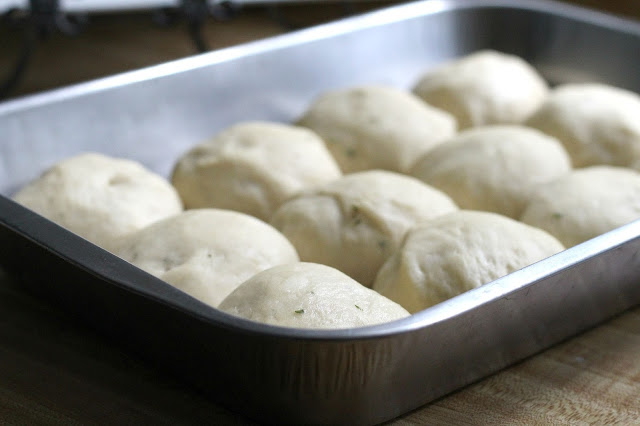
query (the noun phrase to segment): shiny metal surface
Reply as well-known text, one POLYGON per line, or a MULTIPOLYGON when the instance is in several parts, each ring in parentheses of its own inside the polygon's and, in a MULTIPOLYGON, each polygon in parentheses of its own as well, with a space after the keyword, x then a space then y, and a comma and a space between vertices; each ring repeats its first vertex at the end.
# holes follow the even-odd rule
MULTIPOLYGON (((0 196, 0 263, 24 282, 161 367, 186 379, 228 406, 254 418, 273 422, 371 424, 387 420, 520 360, 640 302, 640 221, 630 224, 401 321, 362 329, 323 331, 286 329, 251 323, 219 313, 0 196)), ((381 83, 410 88, 421 72, 438 62, 486 47, 520 55, 535 65, 551 82, 597 80, 640 91, 636 70, 640 68, 640 24, 546 1, 474 0, 432 0, 401 6, 323 26, 14 101, 0 105, 0 193, 7 195, 59 159, 87 150, 136 159, 166 175, 180 153, 229 124, 246 119, 294 120, 317 94, 330 88, 367 83, 381 83)))

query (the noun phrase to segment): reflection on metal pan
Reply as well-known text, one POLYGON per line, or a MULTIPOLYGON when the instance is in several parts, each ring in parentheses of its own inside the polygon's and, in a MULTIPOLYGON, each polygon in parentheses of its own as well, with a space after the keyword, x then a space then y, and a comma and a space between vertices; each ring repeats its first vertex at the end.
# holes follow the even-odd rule
POLYGON ((388 420, 485 376, 606 319, 640 302, 640 222, 635 222, 400 321, 361 329, 320 331, 287 329, 253 323, 214 310, 5 198, 46 167, 63 158, 88 150, 135 159, 166 175, 179 154, 227 125, 244 119, 295 120, 312 98, 326 89, 375 82, 409 88, 423 71, 436 63, 486 47, 521 55, 553 82, 594 79, 640 92, 636 71, 640 66, 640 24, 548 1, 478 0, 474 1, 432 0, 395 7, 318 27, 0 104, 0 229, 1 265, 29 286, 160 367, 188 381, 227 406, 253 418, 269 422, 371 424, 388 420))

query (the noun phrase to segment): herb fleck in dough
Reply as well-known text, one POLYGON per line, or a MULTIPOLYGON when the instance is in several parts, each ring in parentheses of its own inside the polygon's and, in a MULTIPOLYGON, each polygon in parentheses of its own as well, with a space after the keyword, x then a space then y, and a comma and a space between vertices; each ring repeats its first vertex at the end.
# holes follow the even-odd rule
POLYGON ((283 204, 275 213, 271 223, 293 243, 303 261, 326 264, 340 270, 364 285, 370 287, 379 268, 387 257, 398 247, 406 231, 417 222, 457 210, 455 203, 445 194, 411 177, 387 171, 367 171, 346 175, 342 178, 314 190, 307 191, 283 204))
POLYGON ((607 166, 594 166, 576 170, 569 174, 540 187, 529 202, 521 218, 523 222, 543 229, 555 236, 567 247, 571 247, 640 218, 640 173, 627 168, 607 166))
POLYGON ((365 287, 341 272, 325 265, 310 263, 294 263, 275 267, 257 274, 242 284, 220 304, 219 309, 236 316, 259 322, 286 327, 335 329, 359 327, 387 322, 406 317, 410 314, 399 305, 374 291, 365 287))
POLYGON ((548 85, 532 66, 519 57, 489 50, 484 50, 440 65, 425 73, 415 87, 414 92, 426 102, 451 114, 456 118, 460 129, 493 124, 521 123, 537 109, 547 96, 548 85))
POLYGON ((121 238, 154 222, 178 213, 182 211, 182 204, 177 193, 167 180, 134 161, 110 157, 95 153, 84 153, 64 160, 54 165, 39 177, 24 187, 14 195, 14 200, 99 246, 111 251, 121 238))
POLYGON ((178 161, 173 171, 172 180, 187 208, 219 208, 239 211, 267 221, 282 202, 304 189, 339 178, 342 173, 320 137, 308 129, 276 123, 260 122, 245 122, 233 126, 220 133, 208 142, 198 145, 183 155, 178 161))
POLYGON ((450 114, 427 105, 411 93, 390 87, 368 86, 331 91, 322 95, 314 101, 299 121, 300 124, 313 130, 322 137, 344 173, 348 173, 372 169, 382 169, 399 172, 406 172, 417 158, 455 133, 457 127, 455 120, 450 114))
POLYGON ((462 293, 480 286, 550 256, 563 250, 563 245, 554 237, 542 230, 494 213, 462 210, 427 221, 409 231, 400 248, 385 263, 380 270, 373 286, 374 290, 396 302, 412 313, 422 310, 462 293))
POLYGON ((453 138, 430 151, 416 163, 411 174, 428 184, 448 194, 461 209, 481 210, 494 212, 518 219, 522 213, 529 198, 536 187, 566 174, 571 170, 571 162, 561 143, 537 130, 517 125, 496 125, 475 128, 461 132, 453 138))
POLYGON ((556 138, 563 143, 572 159, 574 167, 585 167, 593 165, 608 165, 628 167, 640 170, 640 95, 618 88, 601 84, 568 84, 559 86, 553 90, 546 101, 528 121, 527 125, 538 129, 556 138))
POLYGON ((285 237, 272 227, 254 217, 238 212, 214 209, 194 209, 156 223, 128 237, 116 251, 119 256, 198 299, 215 307, 232 291, 241 283, 256 273, 274 266, 298 261, 298 256, 294 248, 285 237))

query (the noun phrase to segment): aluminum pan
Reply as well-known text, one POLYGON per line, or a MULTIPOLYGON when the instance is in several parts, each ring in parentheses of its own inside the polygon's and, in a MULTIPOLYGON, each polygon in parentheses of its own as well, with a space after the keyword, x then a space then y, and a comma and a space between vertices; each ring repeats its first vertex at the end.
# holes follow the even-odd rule
MULTIPOLYGON (((394 417, 515 362, 640 302, 640 238, 640 223, 633 223, 401 321, 362 329, 323 331, 284 329, 244 321, 213 310, 2 197, 0 201, 0 262, 30 285, 143 356, 199 387, 230 407, 260 420, 296 423, 377 423, 394 417)), ((639 64, 640 26, 633 22, 554 3, 535 1, 445 1, 433 0, 399 7, 340 22, 18 100, 0 105, 0 191, 6 195, 58 159, 89 149, 134 158, 165 174, 179 153, 233 121, 251 118, 290 120, 296 116, 316 93, 335 87, 372 81, 408 87, 427 66, 479 48, 490 47, 522 55, 554 82, 595 79, 639 91, 640 86, 634 72, 639 64)))

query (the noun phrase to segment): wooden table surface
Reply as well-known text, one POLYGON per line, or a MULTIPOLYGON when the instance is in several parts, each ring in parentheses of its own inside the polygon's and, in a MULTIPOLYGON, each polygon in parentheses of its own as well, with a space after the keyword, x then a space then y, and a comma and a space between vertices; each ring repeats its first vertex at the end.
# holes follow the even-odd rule
MULTIPOLYGON (((151 425, 251 424, 249 420, 227 411, 183 384, 124 352, 116 345, 75 321, 65 313, 28 295, 9 277, 0 271, 0 424, 72 425, 76 424, 151 425)), ((636 308, 512 367, 395 420, 392 424, 453 424, 640 424, 640 308, 636 308)), ((181 25, 163 29, 152 24, 148 15, 106 16, 93 19, 83 35, 76 38, 54 36, 41 45, 15 95, 21 95, 188 55, 194 50, 181 25)), ((284 29, 261 9, 244 11, 231 22, 207 22, 206 37, 212 48, 282 33, 284 29)), ((313 7, 313 13, 285 10, 288 17, 303 25, 336 17, 340 7, 313 7)), ((14 31, 0 27, 0 73, 8 50, 17 47, 14 31)), ((602 5, 616 12, 640 18, 640 2, 613 2, 602 5)), ((592 6, 598 6, 597 0, 585 2, 592 6)))

